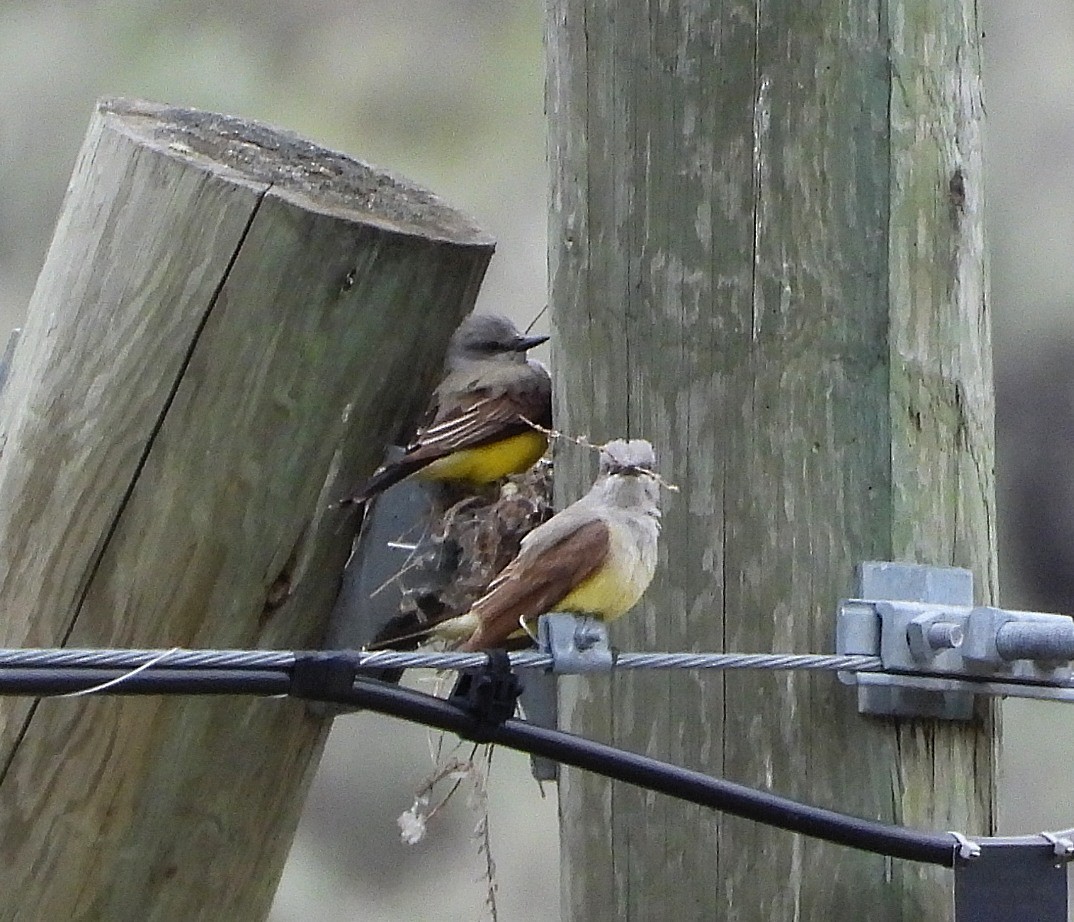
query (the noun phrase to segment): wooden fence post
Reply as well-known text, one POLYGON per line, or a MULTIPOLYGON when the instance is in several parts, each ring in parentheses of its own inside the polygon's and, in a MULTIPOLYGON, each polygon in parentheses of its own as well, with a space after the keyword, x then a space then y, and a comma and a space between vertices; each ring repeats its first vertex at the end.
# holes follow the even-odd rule
MULTIPOLYGON (((598 439, 627 435, 653 440, 663 474, 683 491, 666 495, 661 567, 641 609, 613 628, 620 649, 832 652, 836 601, 852 590, 855 564, 869 558, 970 566, 985 601, 995 592, 991 363, 983 236, 979 25, 972 0, 897 4, 851 1, 789 3, 692 0, 669 4, 614 4, 596 0, 553 0, 547 33, 551 170, 550 264, 557 428, 598 439)), ((984 705, 973 724, 861 718, 852 693, 829 675, 770 673, 709 675, 688 673, 581 678, 562 685, 561 720, 571 729, 679 763, 856 815, 926 828, 988 834, 993 822, 994 752, 992 709, 984 705)), ((564 919, 904 920, 949 918, 951 878, 946 872, 828 846, 567 770, 561 785, 564 919)), ((591 474, 592 461, 568 444, 557 457, 557 487, 573 499, 591 474)))
MULTIPOLYGON (((309 648, 319 645, 350 547, 355 512, 330 508, 366 472, 428 394, 452 328, 472 307, 494 244, 472 223, 421 189, 284 133, 232 118, 115 99, 99 104, 76 167, 0 405, 4 439, 0 467, 0 641, 4 646, 309 648)), ((0 714, 0 886, 7 895, 0 917, 26 919, 259 920, 267 913, 329 721, 295 702, 251 699, 5 699, 0 714)))

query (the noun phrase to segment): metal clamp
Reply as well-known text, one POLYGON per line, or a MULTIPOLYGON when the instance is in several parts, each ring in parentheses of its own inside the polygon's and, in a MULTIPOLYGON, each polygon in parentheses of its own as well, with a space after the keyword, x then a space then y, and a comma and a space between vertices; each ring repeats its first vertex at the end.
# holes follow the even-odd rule
POLYGON ((609 644, 607 629, 603 623, 593 618, 566 613, 550 613, 540 617, 538 627, 538 646, 552 657, 551 672, 555 674, 576 674, 599 671, 610 671, 614 664, 614 657, 609 644))
MULTIPOLYGON (((540 649, 550 655, 553 661, 550 669, 521 669, 524 686, 521 698, 522 709, 530 723, 554 729, 558 727, 558 712, 557 675, 611 670, 614 665, 614 654, 609 644, 606 625, 594 619, 567 613, 550 613, 540 617, 538 624, 538 644, 540 649)), ((531 756, 531 767, 534 777, 540 782, 558 780, 558 763, 543 757, 531 756)))
POLYGON ((840 602, 837 626, 837 651, 842 654, 861 654, 881 656, 884 672, 840 673, 842 682, 859 686, 859 712, 886 716, 925 716, 952 719, 970 719, 975 695, 1032 697, 1074 701, 1074 621, 1067 616, 973 605, 972 575, 968 570, 886 562, 866 562, 858 570, 858 597, 840 602))

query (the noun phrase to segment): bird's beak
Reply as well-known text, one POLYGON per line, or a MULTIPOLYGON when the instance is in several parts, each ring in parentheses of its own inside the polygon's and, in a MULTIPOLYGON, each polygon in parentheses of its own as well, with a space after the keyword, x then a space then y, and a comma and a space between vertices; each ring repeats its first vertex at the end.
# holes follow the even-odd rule
POLYGON ((519 336, 514 342, 511 347, 512 351, 523 352, 540 345, 546 342, 550 339, 550 335, 537 335, 533 336, 519 336))

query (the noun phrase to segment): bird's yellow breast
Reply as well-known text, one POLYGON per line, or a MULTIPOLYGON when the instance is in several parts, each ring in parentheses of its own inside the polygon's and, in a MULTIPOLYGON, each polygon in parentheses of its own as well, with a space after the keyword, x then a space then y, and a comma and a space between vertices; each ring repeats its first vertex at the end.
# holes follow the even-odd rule
POLYGON ((526 432, 478 447, 459 450, 429 464, 415 475, 422 479, 441 481, 465 481, 473 483, 488 483, 514 473, 519 473, 528 469, 543 455, 547 447, 547 437, 539 431, 526 432))
POLYGON ((651 582, 655 569, 655 559, 641 554, 635 544, 623 535, 613 531, 612 546, 603 566, 585 580, 580 583, 560 602, 555 606, 556 610, 592 615, 605 621, 614 620, 628 612, 639 600, 651 582))

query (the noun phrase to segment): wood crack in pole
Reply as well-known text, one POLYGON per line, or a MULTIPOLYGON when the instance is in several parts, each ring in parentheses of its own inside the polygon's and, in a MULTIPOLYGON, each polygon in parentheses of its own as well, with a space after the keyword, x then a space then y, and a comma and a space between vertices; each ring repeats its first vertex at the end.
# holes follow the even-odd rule
POLYGON ((268 185, 257 196, 247 222, 216 288, 191 338, 189 347, 175 377, 173 386, 164 402, 156 423, 147 437, 144 450, 131 476, 128 488, 119 502, 112 522, 105 532, 99 551, 91 561, 70 624, 62 639, 61 645, 66 645, 75 624, 87 590, 100 563, 101 556, 114 534, 158 434, 163 425, 201 335, 210 317, 257 215, 261 204, 272 185, 268 185))
MULTIPOLYGON (((357 523, 355 511, 332 507, 375 464, 427 398, 455 324, 471 309, 494 246, 486 233, 428 191, 286 133, 224 116, 124 100, 100 102, 83 145, 0 404, 5 446, 0 459, 0 646, 311 648, 320 644, 357 523)), ((0 918, 262 919, 267 912, 330 721, 296 702, 237 699, 6 699, 0 712, 0 820, 5 830, 0 881, 12 898, 0 918)))

